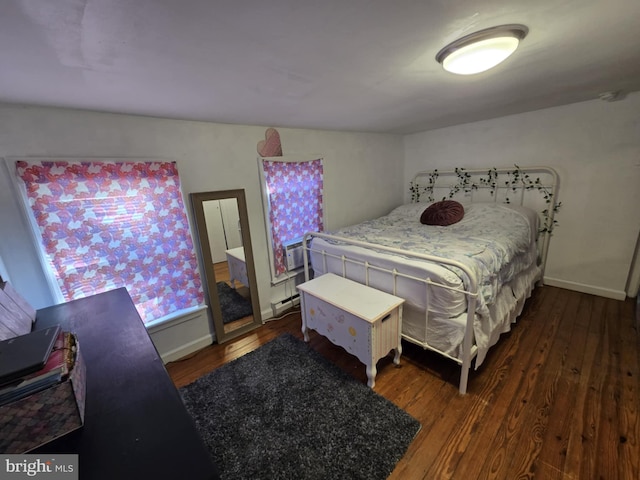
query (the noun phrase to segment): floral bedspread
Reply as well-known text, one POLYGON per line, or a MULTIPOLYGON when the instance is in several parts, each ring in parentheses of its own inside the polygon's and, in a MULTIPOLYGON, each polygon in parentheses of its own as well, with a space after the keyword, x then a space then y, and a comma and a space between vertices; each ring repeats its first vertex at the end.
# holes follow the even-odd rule
MULTIPOLYGON (((481 315, 486 314, 487 304, 491 303, 497 294, 501 284, 510 280, 535 259, 536 251, 531 245, 532 227, 529 220, 523 213, 506 205, 494 203, 478 203, 465 205, 465 215, 460 222, 446 227, 424 225, 420 223, 420 215, 429 204, 419 203, 400 206, 385 216, 331 232, 333 235, 353 238, 367 242, 419 253, 434 255, 461 262, 471 268, 477 279, 479 291, 477 312, 481 315), (511 262, 517 257, 527 256, 526 262, 511 262)), ((460 276, 467 286, 468 279, 459 268, 444 266, 460 276)))

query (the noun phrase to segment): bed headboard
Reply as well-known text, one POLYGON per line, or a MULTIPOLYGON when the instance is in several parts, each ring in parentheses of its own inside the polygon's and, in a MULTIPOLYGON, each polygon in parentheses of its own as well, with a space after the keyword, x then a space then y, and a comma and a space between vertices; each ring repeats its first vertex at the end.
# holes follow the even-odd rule
POLYGON ((423 171, 416 173, 410 184, 411 202, 430 202, 446 199, 452 199, 467 203, 492 201, 527 206, 539 213, 540 224, 538 241, 541 265, 543 270, 546 263, 550 237, 557 222, 554 217, 561 205, 558 200, 559 184, 558 174, 553 168, 544 166, 536 167, 520 167, 516 165, 510 168, 470 169, 463 168, 445 169, 435 169, 431 171, 423 171))

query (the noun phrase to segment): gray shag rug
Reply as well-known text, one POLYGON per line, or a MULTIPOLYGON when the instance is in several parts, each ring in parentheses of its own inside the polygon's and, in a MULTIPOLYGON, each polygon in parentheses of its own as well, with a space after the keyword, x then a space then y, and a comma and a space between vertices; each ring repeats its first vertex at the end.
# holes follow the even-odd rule
POLYGON ((193 383, 180 389, 183 400, 224 479, 351 479, 382 480, 388 477, 421 427, 417 420, 331 363, 300 340, 289 334, 284 335, 202 377, 193 383))
POLYGON ((217 284, 218 296, 223 318, 223 323, 226 324, 245 317, 252 315, 252 307, 250 302, 225 282, 218 282, 217 284))

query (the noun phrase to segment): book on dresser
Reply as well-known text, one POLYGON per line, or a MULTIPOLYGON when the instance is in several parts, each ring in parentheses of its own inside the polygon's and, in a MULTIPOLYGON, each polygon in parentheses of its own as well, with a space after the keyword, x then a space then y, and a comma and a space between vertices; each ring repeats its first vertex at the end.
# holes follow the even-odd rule
POLYGON ((57 325, 49 328, 34 331, 0 341, 0 386, 21 378, 29 374, 38 371, 44 367, 53 348, 61 327, 57 325))
POLYGON ((75 337, 69 332, 59 331, 53 347, 44 366, 40 370, 23 376, 13 381, 0 386, 0 406, 17 400, 33 394, 65 380, 73 367, 75 359, 75 337))

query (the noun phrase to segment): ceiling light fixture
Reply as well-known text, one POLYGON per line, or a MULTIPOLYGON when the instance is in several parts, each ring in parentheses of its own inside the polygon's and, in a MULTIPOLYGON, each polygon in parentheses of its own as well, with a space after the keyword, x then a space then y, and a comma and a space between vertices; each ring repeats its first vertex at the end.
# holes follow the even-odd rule
POLYGON ((465 36, 451 43, 440 50, 436 56, 436 60, 443 65, 444 69, 452 73, 463 75, 470 75, 482 72, 494 67, 508 58, 516 50, 520 41, 528 34, 528 27, 518 24, 508 24, 484 29, 465 36))

